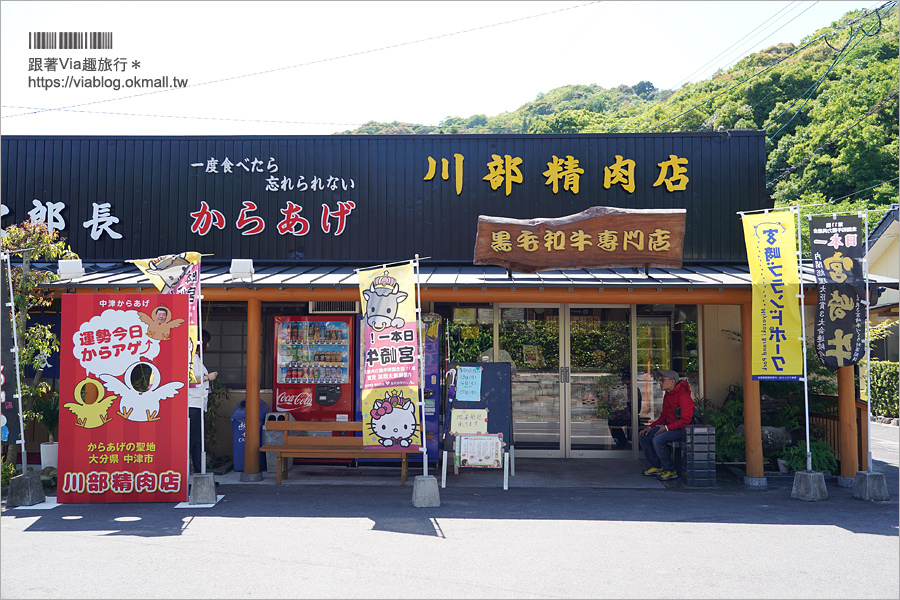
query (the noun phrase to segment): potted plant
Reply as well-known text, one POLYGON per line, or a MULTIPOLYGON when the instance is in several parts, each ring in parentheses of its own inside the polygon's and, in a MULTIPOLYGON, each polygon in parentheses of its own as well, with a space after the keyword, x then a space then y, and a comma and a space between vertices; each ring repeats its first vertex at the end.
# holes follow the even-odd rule
POLYGON ((48 393, 48 389, 44 389, 42 394, 35 398, 33 405, 33 410, 35 417, 47 430, 50 440, 41 444, 41 465, 42 469, 53 466, 55 469, 58 465, 58 443, 55 439, 59 422, 59 402, 57 393, 48 393))

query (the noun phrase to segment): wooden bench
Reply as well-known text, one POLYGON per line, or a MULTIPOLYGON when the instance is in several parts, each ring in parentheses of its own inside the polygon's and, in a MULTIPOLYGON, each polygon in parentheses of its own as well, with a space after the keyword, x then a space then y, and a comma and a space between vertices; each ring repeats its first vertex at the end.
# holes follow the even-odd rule
POLYGON ((408 477, 408 453, 420 451, 416 448, 404 447, 367 450, 363 444, 364 437, 355 435, 362 432, 363 423, 359 421, 351 422, 289 421, 278 421, 272 420, 265 423, 266 429, 270 431, 282 431, 284 435, 282 444, 268 444, 260 447, 260 452, 274 452, 277 460, 276 475, 276 484, 281 484, 282 478, 287 478, 288 458, 315 459, 401 459, 401 485, 405 485, 408 477), (329 432, 339 432, 343 435, 289 435, 293 432, 329 432))

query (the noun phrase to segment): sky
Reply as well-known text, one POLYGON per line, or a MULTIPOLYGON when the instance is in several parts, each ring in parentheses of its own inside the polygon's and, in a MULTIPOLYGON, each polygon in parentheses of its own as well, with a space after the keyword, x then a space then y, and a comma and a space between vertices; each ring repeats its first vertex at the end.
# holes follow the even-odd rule
POLYGON ((853 10, 878 8, 884 1, 675 1, 653 2, 488 1, 178 2, 1 1, 0 7, 0 135, 329 135, 373 121, 437 125, 447 117, 510 112, 556 87, 573 84, 594 84, 607 88, 648 80, 660 89, 676 89, 689 82, 705 79, 750 53, 783 42, 795 43, 853 10), (29 49, 29 32, 112 32, 112 49, 29 49), (86 59, 110 66, 110 71, 85 70, 86 59))

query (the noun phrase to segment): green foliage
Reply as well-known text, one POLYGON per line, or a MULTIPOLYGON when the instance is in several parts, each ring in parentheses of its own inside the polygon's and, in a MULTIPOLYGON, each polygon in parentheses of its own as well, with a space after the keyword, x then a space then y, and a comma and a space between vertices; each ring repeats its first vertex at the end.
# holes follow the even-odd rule
POLYGON ((40 382, 37 388, 29 386, 29 390, 23 389, 23 394, 27 398, 31 394, 34 398, 32 405, 32 412, 34 416, 45 428, 49 435, 49 440, 52 444, 57 433, 59 421, 59 400, 57 392, 51 392, 46 382, 40 382))
POLYGON ((708 411, 704 416, 705 424, 715 426, 716 440, 716 462, 743 462, 746 457, 744 438, 736 434, 735 430, 744 422, 744 410, 742 388, 733 384, 729 389, 728 396, 720 410, 708 411))
POLYGON ((482 326, 462 324, 448 320, 449 355, 454 362, 478 362, 479 357, 484 353, 493 351, 493 341, 492 328, 482 326), (473 333, 475 337, 467 337, 473 333))
MULTIPOLYGON (((77 258, 56 230, 49 230, 45 224, 28 220, 18 225, 8 226, 5 230, 8 235, 0 238, 0 246, 5 251, 21 256, 21 263, 12 267, 13 302, 16 310, 15 328, 19 343, 19 365, 30 364, 37 371, 30 388, 39 386, 44 360, 51 352, 59 349, 59 339, 49 331, 49 327, 41 325, 28 325, 31 309, 49 306, 52 301, 52 291, 39 288, 40 284, 57 280, 58 276, 52 270, 33 268, 33 262, 77 258)), ((28 394, 29 384, 22 379, 20 383, 25 401, 23 418, 33 411, 33 401, 43 394, 28 394)), ((7 456, 8 463, 16 464, 19 445, 10 443, 7 456)))
POLYGON ((781 42, 738 60, 731 68, 677 90, 658 90, 649 80, 608 89, 595 85, 575 84, 555 88, 512 111, 493 116, 448 117, 436 127, 401 123, 368 123, 354 131, 341 132, 364 134, 459 134, 661 132, 716 131, 720 128, 764 130, 768 133, 766 178, 768 194, 775 200, 775 207, 802 205, 823 213, 849 213, 886 206, 897 199, 898 109, 898 10, 892 4, 873 12, 853 11, 807 36, 799 46, 781 42))
POLYGON ((15 476, 19 473, 14 464, 4 460, 0 466, 0 484, 5 487, 9 487, 11 478, 15 476))
MULTIPOLYGON (((811 437, 811 449, 812 471, 829 471, 833 473, 837 471, 837 461, 833 451, 825 441, 819 438, 811 437)), ((795 472, 800 471, 805 471, 807 467, 807 452, 805 439, 798 444, 785 448, 782 454, 781 458, 786 461, 791 470, 795 472)))
POLYGON ((871 361, 870 365, 871 405, 871 414, 897 418, 900 413, 898 405, 898 398, 900 398, 900 390, 898 390, 898 363, 889 361, 871 361))

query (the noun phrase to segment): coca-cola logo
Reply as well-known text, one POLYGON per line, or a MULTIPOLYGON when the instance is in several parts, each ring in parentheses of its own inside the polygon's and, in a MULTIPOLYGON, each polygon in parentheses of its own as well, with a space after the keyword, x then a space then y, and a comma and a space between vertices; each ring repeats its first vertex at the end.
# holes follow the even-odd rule
POLYGON ((290 394, 284 391, 279 391, 276 400, 278 408, 286 408, 288 409, 300 407, 312 407, 313 395, 311 391, 304 390, 294 394, 290 394))

